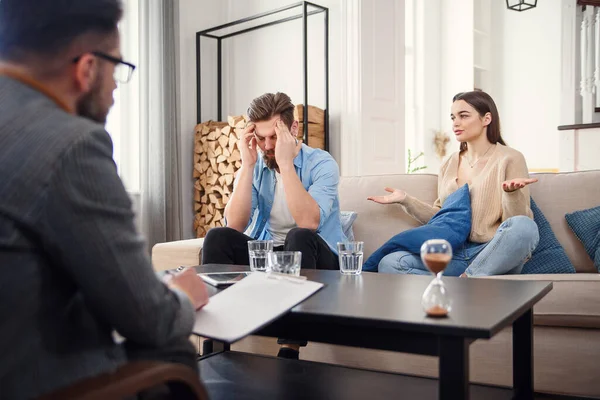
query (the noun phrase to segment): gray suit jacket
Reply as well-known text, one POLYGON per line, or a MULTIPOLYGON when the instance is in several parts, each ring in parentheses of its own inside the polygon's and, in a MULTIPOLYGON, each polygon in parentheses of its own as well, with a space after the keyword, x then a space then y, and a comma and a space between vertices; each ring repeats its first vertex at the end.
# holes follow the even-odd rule
POLYGON ((193 307, 186 297, 167 288, 154 273, 143 242, 136 232, 131 204, 112 159, 112 141, 103 127, 88 120, 68 114, 45 95, 18 81, 0 75, 0 399, 30 398, 89 376, 113 369, 127 360, 123 347, 113 340, 112 330, 141 346, 159 347, 170 341, 190 334, 194 318, 193 307))

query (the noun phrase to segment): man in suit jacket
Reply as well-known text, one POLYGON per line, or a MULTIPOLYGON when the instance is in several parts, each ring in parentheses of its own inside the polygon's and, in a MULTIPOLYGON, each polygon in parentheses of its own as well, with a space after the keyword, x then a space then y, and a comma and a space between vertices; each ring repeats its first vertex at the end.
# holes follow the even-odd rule
POLYGON ((0 0, 0 268, 0 399, 31 398, 70 384, 77 380, 112 370, 129 359, 143 357, 174 361, 196 367, 194 351, 188 339, 193 325, 194 311, 207 303, 206 288, 193 269, 174 277, 167 286, 154 273, 143 243, 135 229, 131 202, 118 175, 112 156, 112 141, 103 126, 112 103, 115 80, 127 81, 135 68, 121 59, 117 26, 122 14, 121 0, 0 0), (117 344, 114 332, 126 339, 117 344))

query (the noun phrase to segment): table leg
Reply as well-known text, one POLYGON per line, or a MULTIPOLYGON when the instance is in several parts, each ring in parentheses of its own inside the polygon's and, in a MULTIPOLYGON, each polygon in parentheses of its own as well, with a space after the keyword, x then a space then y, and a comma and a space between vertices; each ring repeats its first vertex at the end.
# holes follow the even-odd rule
POLYGON ((221 352, 230 350, 230 344, 210 339, 205 339, 203 343, 202 354, 204 356, 213 353, 221 352))
POLYGON ((513 375, 514 399, 533 399, 534 390, 533 379, 533 311, 530 309, 513 323, 513 375))
POLYGON ((439 400, 454 399, 469 399, 469 342, 464 338, 447 336, 445 337, 440 337, 439 344, 439 400))

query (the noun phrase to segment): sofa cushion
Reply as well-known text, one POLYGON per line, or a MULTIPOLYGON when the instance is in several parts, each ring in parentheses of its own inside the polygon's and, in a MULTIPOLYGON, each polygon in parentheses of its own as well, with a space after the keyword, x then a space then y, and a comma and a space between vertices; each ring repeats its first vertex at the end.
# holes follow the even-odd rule
POLYGON ((343 232, 348 241, 354 241, 355 239, 352 226, 358 215, 355 211, 340 211, 340 219, 343 232))
POLYGON ((542 210, 558 240, 561 244, 577 272, 597 272, 592 261, 585 251, 584 247, 570 229, 565 218, 565 214, 594 207, 600 206, 600 170, 557 173, 541 173, 531 174, 539 181, 529 186, 531 195, 536 201, 538 207, 542 210))
POLYGON ((503 279, 533 281, 548 281, 553 282, 553 289, 534 306, 534 325, 540 325, 562 327, 595 328, 600 330, 600 273, 578 273, 576 274, 554 274, 514 275, 501 275, 477 278, 478 279, 503 279))
POLYGON ((534 215, 534 220, 538 226, 539 234, 539 241, 538 245, 532 254, 532 258, 523 266, 522 274, 545 274, 572 273, 576 272, 574 268, 560 243, 558 241, 550 225, 544 215, 538 207, 533 198, 531 198, 531 208, 534 215))
POLYGON ((433 239, 443 239, 448 241, 454 250, 463 245, 468 238, 471 228, 471 207, 469 187, 466 184, 446 198, 442 207, 429 221, 426 225, 407 230, 395 235, 369 257, 363 266, 363 271, 378 271, 378 265, 382 258, 391 253, 397 251, 407 251, 418 254, 423 243, 428 240, 433 239))
POLYGON ((594 207, 594 208, 578 211, 571 213, 567 213, 565 217, 570 228, 582 243, 587 253, 594 262, 596 268, 600 273, 600 207, 594 207))

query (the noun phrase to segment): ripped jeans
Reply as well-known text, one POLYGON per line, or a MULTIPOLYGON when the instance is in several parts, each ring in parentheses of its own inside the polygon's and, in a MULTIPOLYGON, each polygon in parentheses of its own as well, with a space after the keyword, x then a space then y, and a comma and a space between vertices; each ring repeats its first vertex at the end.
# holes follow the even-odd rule
MULTIPOLYGON (((523 216, 516 216, 508 219, 500 225, 494 237, 488 243, 479 243, 467 242, 453 254, 452 261, 445 270, 444 275, 451 276, 458 276, 464 273, 468 276, 482 276, 508 274, 519 274, 523 266, 537 246, 539 241, 539 234, 537 224, 530 218, 523 216)), ((421 260, 420 255, 404 251, 399 251, 387 255, 379 262, 378 269, 379 273, 415 274, 428 275, 430 273, 421 260)))

